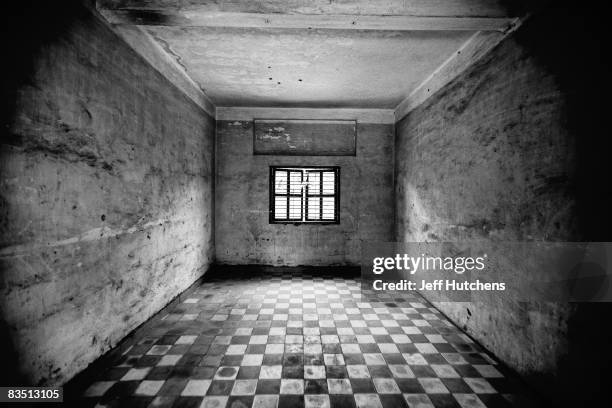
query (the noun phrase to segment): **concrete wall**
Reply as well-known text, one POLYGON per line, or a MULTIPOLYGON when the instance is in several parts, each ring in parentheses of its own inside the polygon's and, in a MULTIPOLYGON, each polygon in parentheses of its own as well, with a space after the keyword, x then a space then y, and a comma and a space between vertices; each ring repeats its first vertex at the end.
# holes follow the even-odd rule
MULTIPOLYGON (((604 73, 596 58, 597 43, 586 40, 590 25, 566 33, 568 21, 578 22, 575 11, 553 10, 537 17, 396 124, 396 182, 397 240, 402 241, 550 241, 595 240, 610 238, 604 203, 610 204, 609 187, 600 185, 595 189, 587 188, 589 182, 609 170, 604 164, 602 136, 596 129, 605 116, 602 109, 606 104, 591 86, 589 76, 604 73)), ((546 303, 522 303, 518 293, 501 295, 474 295, 472 303, 437 302, 438 307, 503 361, 524 375, 529 382, 558 402, 585 406, 604 377, 605 364, 593 349, 610 341, 609 336, 596 335, 597 320, 610 312, 608 305, 577 305, 546 303), (589 372, 587 381, 577 373, 589 372), (581 389, 579 397, 573 390, 581 389)), ((494 272, 511 285, 514 279, 522 279, 520 270, 527 270, 528 260, 517 260, 515 266, 494 272)))
MULTIPOLYGON (((359 123, 357 127, 357 156, 265 156, 253 155, 253 121, 217 121, 217 178, 215 202, 216 214, 216 258, 219 263, 232 264, 303 265, 356 265, 360 263, 361 240, 392 241, 394 208, 393 199, 393 145, 394 125, 359 123), (302 165, 341 166, 340 225, 291 225, 269 224, 269 165, 302 165)), ((309 124, 301 124, 293 128, 293 132, 309 132, 309 124)))
POLYGON ((23 38, 6 54, 14 69, 3 77, 3 101, 0 194, 0 265, 1 269, 0 296, 3 348, 3 383, 60 384, 73 376, 178 295, 206 271, 214 256, 213 205, 214 121, 134 52, 93 15, 81 8, 40 5, 39 14, 29 16, 28 25, 17 17, 12 38, 23 38), (22 377, 7 369, 17 367, 22 377))

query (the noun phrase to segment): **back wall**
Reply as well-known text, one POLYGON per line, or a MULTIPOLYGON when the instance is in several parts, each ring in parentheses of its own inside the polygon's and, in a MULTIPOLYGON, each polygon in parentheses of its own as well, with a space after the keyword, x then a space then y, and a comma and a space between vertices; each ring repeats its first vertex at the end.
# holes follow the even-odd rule
MULTIPOLYGON (((311 265, 315 266, 338 265, 358 265, 360 261, 361 241, 376 240, 391 241, 393 237, 394 201, 393 196, 393 150, 394 128, 392 124, 357 123, 357 156, 287 156, 253 155, 253 121, 235 121, 223 120, 217 122, 217 164, 215 209, 216 261, 221 264, 260 264, 282 266, 311 265), (296 165, 341 166, 340 225, 291 225, 269 224, 269 168, 273 165, 296 165)), ((306 134, 310 131, 311 124, 300 124, 292 132, 306 134)))

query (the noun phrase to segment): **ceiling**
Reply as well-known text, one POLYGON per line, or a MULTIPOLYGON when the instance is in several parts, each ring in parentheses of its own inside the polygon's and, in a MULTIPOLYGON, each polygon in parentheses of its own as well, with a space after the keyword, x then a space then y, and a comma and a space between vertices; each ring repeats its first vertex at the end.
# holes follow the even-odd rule
POLYGON ((264 29, 148 27, 147 29, 166 50, 180 60, 187 72, 213 101, 218 106, 322 107, 394 108, 421 82, 470 37, 470 32, 452 32, 340 31, 310 30, 306 32, 288 29, 264 29))
POLYGON ((112 24, 141 26, 204 92, 216 106, 344 108, 367 108, 392 109, 396 107, 473 36, 481 30, 502 31, 511 23, 510 15, 498 2, 489 0, 388 0, 375 2, 367 0, 260 0, 256 1, 220 0, 105 0, 97 2, 99 10, 112 24))

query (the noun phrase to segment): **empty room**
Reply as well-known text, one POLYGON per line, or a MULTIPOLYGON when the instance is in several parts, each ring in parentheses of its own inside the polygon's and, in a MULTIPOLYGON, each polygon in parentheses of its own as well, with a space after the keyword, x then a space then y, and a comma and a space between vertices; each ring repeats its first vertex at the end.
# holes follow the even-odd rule
POLYGON ((606 32, 610 13, 603 7, 572 2, 509 0, 67 0, 59 2, 27 0, 4 5, 0 168, 0 406, 270 408, 609 407, 612 336, 606 323, 612 314, 610 212, 612 208, 608 140, 610 85, 606 32))

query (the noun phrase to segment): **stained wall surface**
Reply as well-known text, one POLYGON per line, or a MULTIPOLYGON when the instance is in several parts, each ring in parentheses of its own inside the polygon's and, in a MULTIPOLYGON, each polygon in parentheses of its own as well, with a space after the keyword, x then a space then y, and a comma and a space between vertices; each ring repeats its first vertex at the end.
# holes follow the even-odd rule
POLYGON ((0 171, 0 288, 1 324, 7 383, 58 384, 65 382, 177 296, 206 271, 214 256, 213 204, 214 119, 201 110, 88 11, 52 7, 31 18, 37 29, 24 34, 18 48, 8 50, 14 69, 3 78, 2 145, 0 171), (10 367, 18 368, 23 377, 11 376, 10 367))
MULTIPOLYGON (((216 218, 216 261, 223 264, 253 264, 286 266, 299 265, 359 265, 362 241, 392 241, 394 209, 393 198, 393 125, 357 123, 357 156, 291 156, 253 155, 253 121, 234 121, 225 120, 217 122, 217 151, 216 218), (273 165, 310 166, 340 166, 340 225, 285 225, 269 223, 269 167, 273 165)), ((296 124, 291 129, 298 134, 310 132, 309 124, 296 124)))
MULTIPOLYGON (((558 10, 535 18, 457 78, 397 123, 395 178, 396 182, 397 240, 407 242, 494 242, 605 240, 609 233, 604 203, 609 203, 609 188, 593 182, 606 172, 602 136, 598 129, 604 104, 588 78, 600 69, 596 43, 586 41, 588 27, 580 33, 564 33, 563 23, 569 17, 558 10), (578 61, 590 61, 588 68, 578 61)), ((609 305, 571 305, 567 303, 523 302, 526 294, 514 293, 499 294, 474 293, 472 303, 436 302, 437 306, 460 326, 540 390, 560 403, 576 403, 582 406, 593 395, 582 391, 579 397, 570 392, 577 387, 596 391, 605 369, 586 339, 601 339, 596 333, 596 321, 610 311, 609 305), (575 376, 582 369, 590 372, 588 381, 575 376)), ((495 271, 497 277, 511 285, 529 271, 529 259, 520 259, 519 254, 504 254, 517 262, 495 271)))

